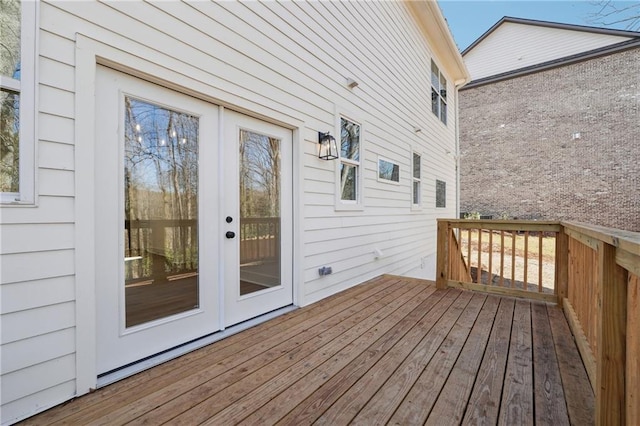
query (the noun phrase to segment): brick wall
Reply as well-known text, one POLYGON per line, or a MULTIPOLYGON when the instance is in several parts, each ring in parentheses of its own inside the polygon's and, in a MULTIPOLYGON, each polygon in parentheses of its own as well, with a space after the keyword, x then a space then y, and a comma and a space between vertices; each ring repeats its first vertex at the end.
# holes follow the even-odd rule
POLYGON ((640 47, 603 57, 460 91, 461 212, 477 211, 484 215, 516 217, 526 219, 573 220, 640 232, 640 47), (572 139, 573 132, 580 132, 580 139, 572 139))

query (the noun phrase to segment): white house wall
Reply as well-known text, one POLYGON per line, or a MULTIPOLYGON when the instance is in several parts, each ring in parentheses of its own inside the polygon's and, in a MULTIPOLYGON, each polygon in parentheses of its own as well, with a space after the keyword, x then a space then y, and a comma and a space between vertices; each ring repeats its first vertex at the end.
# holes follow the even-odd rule
POLYGON ((76 297, 79 290, 95 283, 76 281, 76 215, 75 162, 76 147, 94 141, 76 139, 76 82, 84 77, 77 75, 76 41, 81 35, 114 51, 114 56, 131 58, 131 62, 118 64, 132 71, 154 70, 152 77, 169 81, 210 102, 281 123, 304 123, 300 128, 303 197, 296 209, 301 209, 303 253, 297 280, 297 304, 308 304, 383 273, 419 275, 426 258, 432 259, 435 252, 435 218, 455 216, 455 101, 452 78, 442 69, 449 82, 448 126, 444 126, 430 110, 430 73, 431 49, 406 5, 400 2, 244 2, 146 3, 138 2, 43 2, 40 6, 37 201, 37 207, 3 207, 1 217, 2 423, 9 423, 88 391, 84 386, 77 387, 76 297), (335 211, 335 162, 317 159, 317 131, 335 130, 336 111, 351 111, 364 124, 364 206, 362 211, 335 211), (411 210, 411 149, 422 155, 422 210, 411 210), (399 186, 377 181, 377 155, 399 163, 402 172, 399 186), (435 209, 435 179, 447 181, 447 209, 435 209), (334 274, 319 278, 317 268, 331 265, 334 274), (346 87, 346 77, 355 79, 360 85, 352 90, 346 87), (376 247, 384 253, 380 259, 373 258, 376 247))
POLYGON ((541 26, 509 22, 504 22, 477 45, 464 54, 464 59, 473 81, 479 79, 535 65, 629 40, 631 38, 590 32, 553 28, 541 26))

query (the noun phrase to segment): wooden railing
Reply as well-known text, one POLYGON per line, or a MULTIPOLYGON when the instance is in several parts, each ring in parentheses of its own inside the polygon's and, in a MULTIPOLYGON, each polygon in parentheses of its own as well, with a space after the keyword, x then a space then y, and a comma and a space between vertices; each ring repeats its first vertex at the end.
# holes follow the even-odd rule
POLYGON ((504 221, 460 220, 438 221, 438 252, 447 251, 448 256, 444 264, 440 265, 438 278, 441 286, 450 286, 501 294, 553 301, 557 299, 554 292, 557 287, 557 280, 555 256, 558 241, 556 237, 562 227, 556 222, 504 221))
POLYGON ((640 425, 640 233, 629 232, 577 223, 561 222, 452 220, 438 220, 438 250, 436 283, 438 288, 457 287, 555 302, 562 306, 575 338, 595 394, 597 425, 640 425), (466 277, 459 272, 466 269, 471 273, 466 277))
POLYGON ((240 263, 243 264, 259 261, 274 261, 280 259, 280 217, 270 217, 268 218, 242 218, 240 222, 240 263))
MULTIPOLYGON (((198 222, 194 220, 125 220, 125 274, 127 284, 133 284, 151 279, 165 278, 188 273, 196 273, 198 268, 198 222)), ((246 264, 259 261, 276 261, 280 255, 280 217, 271 218, 242 218, 240 222, 239 248, 240 264, 246 264)))

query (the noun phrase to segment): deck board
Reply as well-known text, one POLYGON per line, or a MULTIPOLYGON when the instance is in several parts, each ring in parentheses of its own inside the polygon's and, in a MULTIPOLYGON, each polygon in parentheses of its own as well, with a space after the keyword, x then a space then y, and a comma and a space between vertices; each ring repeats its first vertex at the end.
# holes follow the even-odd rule
POLYGON ((593 424, 593 394, 562 311, 553 305, 455 289, 437 290, 431 282, 384 276, 259 325, 28 419, 24 424, 241 424, 330 425, 353 424, 593 424))
POLYGON ((498 419, 508 353, 508 349, 504 343, 510 341, 515 300, 508 298, 501 298, 498 310, 476 379, 466 410, 462 424, 477 424, 496 425, 498 419))
POLYGON ((482 358, 500 302, 499 297, 489 295, 453 368, 430 414, 426 424, 438 426, 444 423, 440 420, 446 418, 450 424, 460 424, 463 418, 479 369, 482 358))
POLYGON ((568 425, 569 419, 557 360, 546 306, 541 304, 531 304, 532 324, 534 378, 535 424, 568 425))
POLYGON ((498 425, 534 425, 533 376, 531 322, 531 315, 530 302, 517 299, 514 312, 511 337, 508 349, 508 357, 499 420, 498 425))

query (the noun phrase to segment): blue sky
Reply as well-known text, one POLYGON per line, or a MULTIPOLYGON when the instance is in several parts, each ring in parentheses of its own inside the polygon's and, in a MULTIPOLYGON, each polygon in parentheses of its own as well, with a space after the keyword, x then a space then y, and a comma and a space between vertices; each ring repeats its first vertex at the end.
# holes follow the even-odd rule
MULTIPOLYGON (((498 1, 490 0, 439 0, 439 4, 448 22, 455 39, 461 51, 473 42, 504 16, 523 18, 590 26, 603 26, 590 22, 590 15, 598 12, 599 8, 595 1, 583 0, 579 1, 563 0, 540 0, 536 1, 524 0, 498 1)), ((622 7, 637 4, 639 0, 634 1, 615 1, 616 5, 622 7)), ((624 29, 624 25, 606 27, 609 28, 624 29)))

